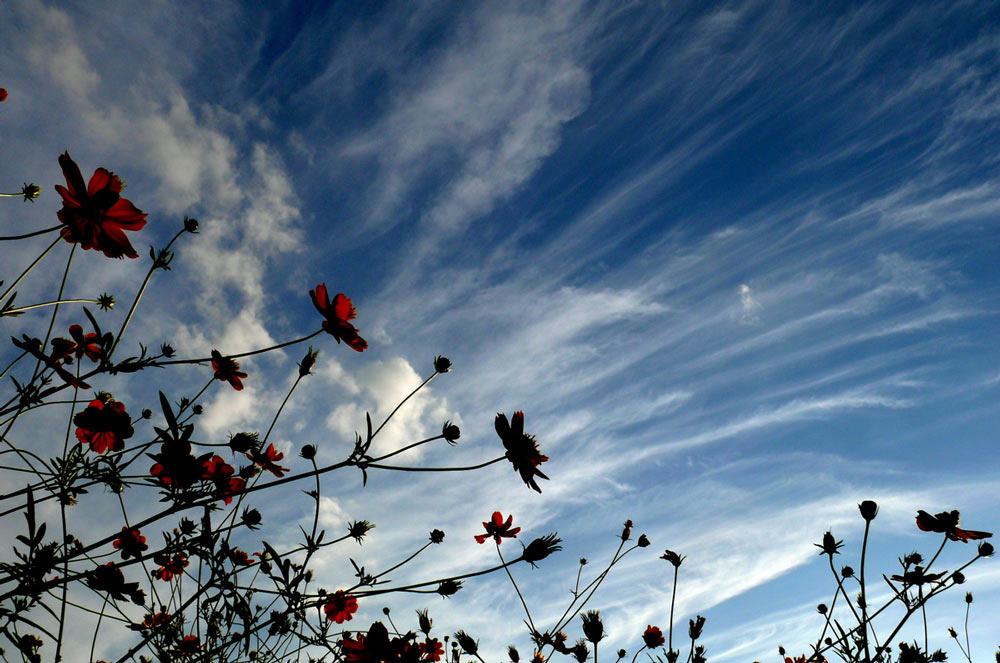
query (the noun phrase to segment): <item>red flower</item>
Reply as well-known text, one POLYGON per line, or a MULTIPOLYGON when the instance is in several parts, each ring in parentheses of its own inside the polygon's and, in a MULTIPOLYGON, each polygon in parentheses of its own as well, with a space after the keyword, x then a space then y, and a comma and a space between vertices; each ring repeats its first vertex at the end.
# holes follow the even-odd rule
POLYGON ((271 471, 273 475, 279 478, 283 477, 285 472, 289 471, 289 468, 280 467, 276 463, 284 458, 284 454, 276 451, 272 443, 270 443, 267 449, 263 452, 253 449, 247 455, 253 462, 261 466, 263 470, 271 471))
POLYGON ((424 660, 436 663, 436 662, 440 661, 444 654, 443 644, 435 638, 428 638, 424 643, 420 643, 421 654, 427 658, 424 660))
POLYGON ((90 389, 90 385, 82 380, 78 380, 75 376, 64 368, 60 363, 60 361, 46 355, 42 351, 43 344, 41 340, 37 338, 31 338, 26 334, 22 334, 22 340, 11 336, 11 340, 14 346, 30 354, 55 372, 69 385, 76 388, 90 389))
POLYGON ((146 537, 142 536, 139 529, 123 527, 122 532, 119 536, 113 543, 113 547, 121 551, 123 560, 132 557, 140 557, 143 551, 147 550, 146 537))
POLYGON ((149 454, 156 462, 150 469, 150 474, 158 480, 165 486, 183 489, 188 488, 202 477, 206 463, 213 454, 206 454, 200 457, 192 456, 190 442, 183 440, 170 440, 163 443, 160 454, 149 454))
POLYGON ((145 605, 145 593, 139 587, 139 582, 127 583, 122 572, 113 562, 109 562, 105 565, 97 567, 88 574, 86 582, 93 590, 106 592, 115 600, 123 600, 127 597, 134 603, 138 605, 145 605))
POLYGON ((251 560, 247 552, 239 549, 234 549, 229 551, 228 556, 230 560, 234 565, 243 566, 252 566, 255 562, 251 560))
POLYGON ((101 353, 100 338, 97 333, 84 334, 81 325, 73 325, 68 328, 72 340, 59 337, 52 340, 53 349, 51 358, 56 361, 61 361, 71 354, 75 354, 76 358, 80 359, 85 355, 92 361, 96 362, 100 359, 101 353))
POLYGON ((338 590, 334 594, 331 600, 324 605, 324 610, 329 620, 339 624, 352 619, 354 614, 358 609, 358 604, 356 598, 346 593, 342 590, 338 590))
POLYGON ((155 628, 163 625, 169 623, 172 617, 169 613, 162 612, 156 613, 148 613, 141 624, 141 627, 147 629, 155 628))
POLYGON ((188 635, 178 640, 177 653, 181 655, 193 655, 203 648, 197 635, 188 635))
POLYGON ((247 377, 247 373, 239 371, 240 366, 236 361, 228 357, 224 357, 216 350, 212 350, 211 354, 212 360, 212 367, 215 372, 215 378, 229 383, 235 390, 240 391, 244 388, 241 379, 247 377))
POLYGON ((367 634, 359 634, 356 640, 345 637, 340 642, 342 652, 347 663, 375 663, 386 662, 395 658, 390 648, 390 642, 387 629, 381 622, 374 622, 369 628, 367 634))
POLYGON ((152 577, 169 582, 176 576, 180 576, 189 564, 187 556, 183 551, 175 554, 171 557, 165 554, 159 554, 153 557, 154 562, 162 566, 152 572, 152 577))
POLYGON ((92 450, 97 453, 102 454, 109 450, 118 451, 124 449, 124 440, 132 436, 134 432, 131 422, 131 418, 125 410, 125 405, 121 402, 110 399, 106 402, 99 398, 94 400, 81 412, 76 414, 73 420, 77 427, 76 432, 77 439, 83 444, 89 444, 92 450))
POLYGON ((487 533, 473 536, 480 545, 492 536, 497 544, 500 544, 502 538, 515 538, 521 528, 512 528, 512 514, 504 521, 500 511, 495 511, 492 515, 491 520, 483 523, 487 533))
POLYGON ((213 482, 220 497, 224 499, 224 504, 231 504, 234 495, 245 489, 246 483, 244 479, 237 477, 232 477, 235 471, 233 467, 226 463, 224 459, 216 454, 204 463, 202 477, 213 482))
POLYGON ((920 530, 945 534, 949 540, 967 542, 971 540, 985 539, 994 536, 988 532, 962 529, 958 527, 959 521, 959 511, 942 512, 932 516, 925 511, 919 509, 916 519, 916 524, 920 530))
POLYGON ((356 310, 351 301, 342 293, 338 293, 331 303, 325 283, 321 283, 309 293, 315 307, 325 319, 322 325, 323 329, 335 338, 339 344, 343 340, 347 345, 359 352, 364 351, 368 346, 367 342, 359 336, 358 330, 349 322, 356 317, 356 310))
POLYGON ((95 171, 86 189, 79 167, 66 152, 58 158, 68 187, 56 185, 56 190, 63 198, 63 206, 57 215, 65 228, 61 233, 69 243, 79 243, 83 249, 98 249, 110 258, 137 258, 138 254, 123 231, 139 231, 146 223, 146 216, 128 200, 120 197, 122 186, 121 180, 113 173, 101 167, 95 171))
POLYGON ((6 100, 8 96, 7 92, 4 88, 0 88, 0 102, 2 102, 6 100))
POLYGON ((660 628, 650 625, 648 625, 642 637, 646 647, 651 649, 665 644, 665 639, 660 628))
POLYGON ((538 465, 550 459, 540 453, 534 436, 524 433, 524 415, 523 411, 516 411, 512 417, 509 424, 505 414, 498 413, 495 420, 495 428, 506 450, 506 456, 527 486, 541 494, 541 490, 533 478, 537 476, 545 479, 549 478, 538 469, 538 465))

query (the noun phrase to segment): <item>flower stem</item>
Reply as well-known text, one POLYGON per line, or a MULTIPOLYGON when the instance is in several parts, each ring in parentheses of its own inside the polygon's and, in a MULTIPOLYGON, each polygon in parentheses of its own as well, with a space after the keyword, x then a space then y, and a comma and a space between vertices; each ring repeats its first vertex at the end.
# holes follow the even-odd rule
POLYGON ((60 236, 50 244, 17 278, 4 292, 0 297, 0 304, 7 296, 20 282, 56 245, 62 237, 60 236))
POLYGON ((862 613, 861 625, 862 633, 862 638, 865 649, 865 659, 864 663, 871 663, 870 649, 868 639, 868 625, 867 604, 865 574, 867 540, 868 542, 871 521, 866 518, 865 529, 862 546, 860 565, 860 588, 862 603, 861 607, 862 613))
POLYGON ((0 316, 10 316, 19 314, 29 310, 48 306, 73 303, 90 303, 99 304, 100 302, 94 299, 64 299, 60 300, 55 300, 17 308, 0 312, 0 316))
POLYGON ((504 559, 500 550, 500 542, 499 539, 495 542, 496 544, 497 552, 501 562, 519 598, 526 613, 530 627, 533 633, 537 631, 535 627, 527 605, 504 559))
MULTIPOLYGON (((20 235, 10 236, 4 236, 0 237, 0 241, 8 241, 24 239, 48 233, 61 228, 63 224, 61 224, 41 230, 20 235)), ((11 194, 0 194, 1 195, 13 195, 11 194)))
POLYGON ((426 379, 403 399, 399 403, 371 435, 372 439, 376 436, 394 415, 402 406, 408 400, 431 381, 438 373, 436 370, 431 376, 426 379))

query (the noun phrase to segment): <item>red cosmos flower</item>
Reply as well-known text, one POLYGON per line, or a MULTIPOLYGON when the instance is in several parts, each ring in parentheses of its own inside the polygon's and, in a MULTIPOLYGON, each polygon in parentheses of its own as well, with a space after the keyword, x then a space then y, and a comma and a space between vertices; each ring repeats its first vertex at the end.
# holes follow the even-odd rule
POLYGON ((498 545, 502 542, 502 538, 516 538, 516 535, 520 532, 521 528, 512 528, 512 515, 507 517, 506 522, 499 511, 495 511, 492 515, 491 520, 483 523, 487 533, 473 536, 480 545, 492 536, 498 545))
POLYGON ((550 459, 540 453, 534 436, 524 433, 524 415, 523 411, 516 411, 512 417, 509 424, 505 414, 498 413, 495 420, 495 428, 506 450, 506 456, 527 486, 541 494, 541 490, 533 477, 537 476, 545 479, 549 478, 538 469, 538 465, 550 459))
POLYGON ((42 351, 43 344, 41 340, 37 338, 31 338, 26 334, 22 334, 22 340, 11 336, 11 340, 14 346, 30 354, 55 372, 69 385, 76 388, 90 389, 90 385, 82 380, 78 380, 75 376, 64 368, 60 363, 60 361, 46 355, 42 351))
POLYGON ((110 258, 137 258, 138 254, 123 231, 139 231, 146 223, 146 215, 128 200, 120 197, 122 186, 121 180, 113 173, 103 168, 97 168, 86 188, 79 168, 66 152, 58 158, 68 187, 56 185, 56 189, 63 199, 63 207, 58 213, 58 217, 65 228, 62 232, 64 239, 71 243, 79 243, 83 249, 98 249, 110 258))
POLYGON ((95 333, 84 334, 81 326, 74 324, 68 328, 72 340, 59 337, 52 340, 53 349, 51 358, 56 361, 61 361, 71 354, 75 354, 76 358, 80 359, 85 355, 92 361, 96 362, 100 359, 101 353, 100 337, 95 333))
POLYGON ((178 640, 177 649, 177 653, 185 656, 194 654, 203 648, 197 635, 188 635, 178 640))
POLYGON ((140 557, 143 551, 147 550, 146 537, 142 536, 139 529, 133 528, 123 527, 122 532, 119 536, 113 543, 113 547, 121 551, 122 558, 127 560, 131 557, 140 557))
POLYGON ((228 556, 230 560, 234 565, 243 566, 252 566, 255 562, 251 560, 247 552, 244 551, 237 548, 229 551, 228 556))
POLYGON ((336 339, 339 344, 342 340, 350 347, 359 352, 364 351, 368 346, 367 342, 359 336, 358 330, 349 322, 356 317, 356 310, 351 301, 342 293, 338 293, 331 302, 325 283, 321 283, 309 293, 315 307, 325 318, 322 328, 336 339))
POLYGON ((158 627, 168 623, 173 618, 170 614, 163 612, 156 613, 148 613, 141 624, 141 627, 147 629, 158 627))
POLYGON ((81 444, 89 444, 92 450, 98 454, 102 454, 109 450, 118 451, 124 449, 124 440, 132 436, 134 432, 131 422, 131 418, 125 410, 125 405, 121 402, 110 399, 106 402, 99 398, 92 401, 83 411, 76 414, 73 420, 77 427, 76 436, 81 444))
POLYGON ((993 536, 993 534, 985 531, 965 530, 958 527, 960 521, 958 509, 947 512, 942 512, 932 516, 925 511, 919 509, 916 519, 916 524, 920 530, 945 534, 949 540, 967 542, 971 540, 985 539, 993 536))
POLYGON ((428 638, 424 643, 420 643, 419 645, 422 656, 424 656, 426 661, 437 663, 444 655, 443 643, 435 638, 428 638))
POLYGON ((7 92, 4 88, 0 88, 0 102, 2 102, 6 100, 8 96, 7 92))
POLYGON ((323 608, 329 620, 339 624, 352 619, 354 614, 358 609, 358 604, 356 598, 346 593, 342 590, 338 590, 333 595, 330 601, 325 604, 323 608))
POLYGON ((660 628, 650 625, 648 625, 642 637, 647 648, 651 649, 665 644, 665 639, 660 628))
POLYGON ((275 463, 283 459, 284 454, 276 451, 272 443, 270 443, 267 449, 263 452, 253 449, 246 455, 255 463, 261 466, 263 470, 271 471, 273 475, 279 478, 283 477, 285 472, 289 471, 289 468, 280 467, 275 463))
POLYGON ((191 443, 183 439, 165 442, 161 447, 161 453, 149 455, 157 462, 150 468, 150 474, 158 480, 165 486, 181 489, 189 488, 203 476, 205 464, 214 454, 206 454, 197 458, 191 454, 191 443))
POLYGON ((171 557, 165 554, 159 554, 154 556, 154 562, 162 566, 152 572, 152 577, 168 582, 172 580, 175 576, 179 576, 183 573, 183 569, 190 565, 187 556, 183 551, 175 554, 171 557))
POLYGON ((204 463, 202 477, 213 482, 219 494, 224 500, 224 504, 231 504, 234 495, 245 489, 246 483, 244 479, 232 476, 235 471, 233 467, 226 463, 224 459, 218 455, 214 455, 204 463))
POLYGON ((346 637, 340 641, 342 652, 347 663, 377 663, 387 661, 393 658, 387 628, 380 622, 375 622, 369 627, 367 635, 359 633, 356 640, 346 637))
POLYGON ((229 383, 235 390, 240 391, 244 388, 241 379, 247 377, 247 373, 239 371, 240 366, 236 361, 228 357, 224 357, 216 350, 212 350, 211 354, 212 360, 212 367, 215 372, 215 378, 229 383))
POLYGON ((145 604, 145 592, 139 588, 139 582, 127 583, 124 575, 114 562, 109 562, 105 565, 97 567, 88 574, 86 582, 94 590, 107 592, 114 600, 124 600, 127 596, 134 604, 141 605, 145 604))

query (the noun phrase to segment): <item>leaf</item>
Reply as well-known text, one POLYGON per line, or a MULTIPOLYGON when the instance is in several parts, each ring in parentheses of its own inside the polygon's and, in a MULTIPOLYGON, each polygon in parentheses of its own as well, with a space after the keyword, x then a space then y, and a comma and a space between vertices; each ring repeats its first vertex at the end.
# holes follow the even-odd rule
POLYGON ((178 436, 179 428, 174 414, 167 398, 161 390, 159 396, 161 407, 168 425, 175 438, 178 436))

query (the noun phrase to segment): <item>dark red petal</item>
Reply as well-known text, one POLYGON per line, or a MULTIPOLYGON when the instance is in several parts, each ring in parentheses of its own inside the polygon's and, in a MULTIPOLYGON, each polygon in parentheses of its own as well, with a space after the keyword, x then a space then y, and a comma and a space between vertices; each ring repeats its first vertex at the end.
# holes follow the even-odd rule
MULTIPOLYGON (((111 172, 101 167, 96 169, 90 180, 87 190, 87 195, 92 198, 100 191, 111 186, 113 179, 118 180, 111 172)), ((117 190, 113 189, 111 190, 120 191, 120 184, 119 182, 117 190)))
POLYGON ((86 191, 83 178, 78 166, 69 155, 68 151, 61 155, 58 159, 68 186, 70 197, 80 203, 86 196, 86 191))
POLYGON ((524 427, 524 415, 523 411, 516 411, 511 418, 511 430, 514 435, 519 437, 523 435, 524 427))
POLYGON ((501 413, 497 413, 495 420, 495 428, 500 438, 506 442, 510 435, 510 429, 508 420, 505 414, 501 413))
POLYGON ((315 307, 322 315, 326 316, 330 306, 329 299, 325 282, 316 286, 315 289, 309 292, 310 296, 315 307))
POLYGON ((107 210, 106 215, 107 220, 121 226, 123 230, 136 231, 144 227, 147 223, 146 218, 148 215, 137 208, 128 199, 119 199, 107 210))
POLYGON ((343 293, 338 293, 334 298, 332 303, 335 315, 339 320, 350 321, 356 317, 356 312, 350 299, 346 297, 343 293))

